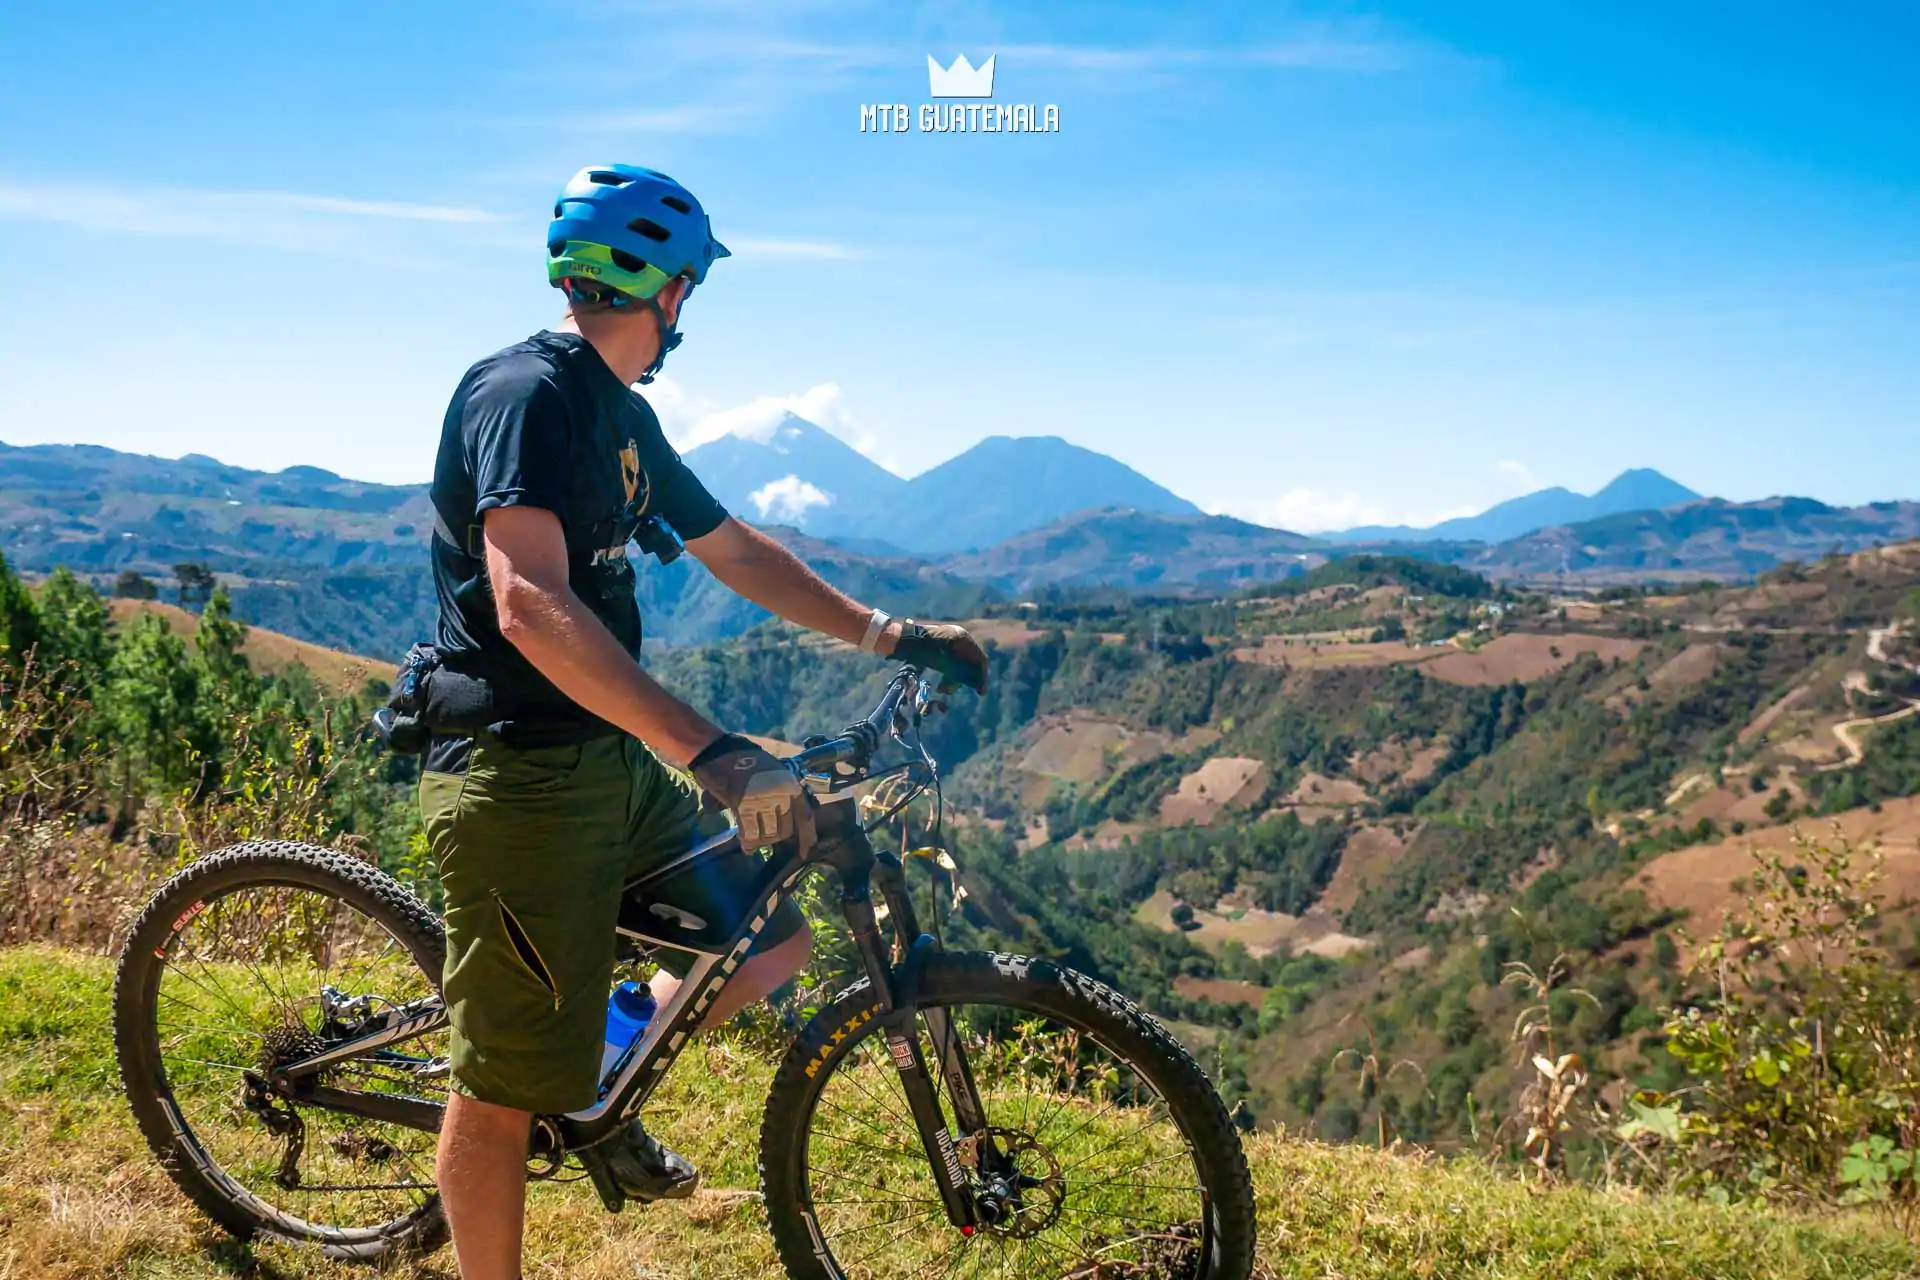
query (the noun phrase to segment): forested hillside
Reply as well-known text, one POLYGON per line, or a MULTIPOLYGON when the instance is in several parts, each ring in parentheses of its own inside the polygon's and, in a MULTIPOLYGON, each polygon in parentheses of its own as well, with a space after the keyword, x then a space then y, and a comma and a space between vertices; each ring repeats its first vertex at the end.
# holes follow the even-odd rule
MULTIPOLYGON (((1589 1064, 1592 1091, 1618 1108, 1633 1090, 1676 1087, 1685 1073, 1665 1048, 1662 1010, 1684 990, 1685 933, 1710 934, 1751 860, 1733 844, 1700 865, 1702 849, 1884 807, 1894 900, 1912 887, 1920 785, 1920 719, 1907 718, 1920 548, 1903 547, 1786 570, 1753 586, 1570 600, 1496 590, 1473 574, 1423 562, 1353 557, 1274 590, 1192 601, 1061 600, 988 610, 995 679, 985 699, 962 698, 937 732, 971 894, 963 927, 985 940, 1070 956, 1180 1019, 1257 1114, 1337 1137, 1388 1132, 1420 1142, 1459 1143, 1514 1104, 1531 1071, 1514 1069, 1509 1036, 1527 997, 1503 981, 1517 964, 1544 976, 1563 957, 1553 998, 1562 1046, 1589 1064), (1387 1084, 1363 1079, 1342 1049, 1417 1066, 1387 1084)), ((872 697, 884 675, 862 656, 765 627, 737 641, 655 656, 655 672, 724 722, 788 738, 832 729, 872 697)), ((1896 964, 1913 963, 1904 923, 1887 935, 1896 964)))

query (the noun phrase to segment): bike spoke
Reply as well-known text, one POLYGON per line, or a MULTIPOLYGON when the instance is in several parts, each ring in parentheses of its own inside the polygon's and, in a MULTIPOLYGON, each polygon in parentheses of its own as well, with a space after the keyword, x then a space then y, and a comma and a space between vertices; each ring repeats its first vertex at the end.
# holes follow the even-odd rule
MULTIPOLYGON (((817 1096, 806 1164, 819 1231, 844 1273, 857 1280, 1036 1280, 1065 1277, 1189 1276, 1204 1197, 1195 1155, 1153 1086, 1093 1037, 1034 1015, 967 1006, 949 1009, 950 1045, 967 1059, 987 1129, 982 1135, 958 1134, 965 1196, 1002 1196, 972 1235, 946 1239, 950 1225, 934 1174, 905 1105, 905 1090, 877 1027, 843 1056, 817 1096), (1022 1178, 988 1185, 1008 1167, 986 1162, 989 1150, 1022 1178), (1195 1182, 1183 1185, 1183 1161, 1195 1182)), ((951 1080, 924 1019, 915 1025, 945 1123, 958 1115, 951 1080)))
MULTIPOLYGON (((368 998, 361 1007, 376 1012, 432 993, 433 982, 386 926, 320 891, 285 885, 255 885, 214 898, 182 924, 162 960, 154 1029, 164 1077, 178 1113, 207 1154, 238 1186, 325 1237, 340 1230, 372 1230, 412 1213, 435 1193, 431 1135, 273 1095, 270 1067, 313 1053, 344 1031, 323 1012, 322 988, 336 984, 345 999, 368 998)), ((426 1033, 443 1041, 423 1048, 424 1056, 395 1056, 389 1047, 322 1069, 319 1079, 335 1078, 380 1096, 416 1096, 424 1089, 442 1091, 442 1081, 421 1078, 416 1070, 444 1057, 444 1031, 426 1033)))

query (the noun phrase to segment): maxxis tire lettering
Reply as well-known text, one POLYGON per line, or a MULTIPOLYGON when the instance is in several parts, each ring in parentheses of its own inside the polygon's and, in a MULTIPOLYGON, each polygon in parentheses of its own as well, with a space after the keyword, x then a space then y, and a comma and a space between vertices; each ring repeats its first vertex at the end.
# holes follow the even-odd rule
MULTIPOLYGON (((1201 1211, 1211 1227, 1212 1246, 1200 1280, 1246 1280, 1253 1270, 1255 1234, 1253 1189, 1240 1138, 1212 1086, 1186 1049, 1136 1004, 1093 979, 1048 961, 1004 954, 941 953, 931 957, 922 973, 921 994, 927 1004, 990 1002, 1071 1019, 1127 1047, 1136 1068, 1148 1074, 1180 1124, 1205 1175, 1201 1211)), ((794 1280, 844 1280, 807 1198, 806 1173, 807 1130, 814 1104, 827 1078, 871 1031, 875 1004, 864 977, 841 993, 808 1024, 778 1067, 762 1124, 759 1159, 764 1210, 781 1264, 794 1280)))

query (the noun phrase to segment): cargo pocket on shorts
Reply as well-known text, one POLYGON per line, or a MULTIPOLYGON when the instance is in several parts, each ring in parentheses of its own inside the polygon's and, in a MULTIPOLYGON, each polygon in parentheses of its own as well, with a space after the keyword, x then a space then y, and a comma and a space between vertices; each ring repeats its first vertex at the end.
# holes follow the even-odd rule
POLYGON ((552 973, 520 921, 496 891, 492 896, 500 917, 503 930, 510 944, 531 976, 551 993, 556 1010, 560 1007, 561 999, 557 984, 552 973))
POLYGON ((488 771, 498 789, 521 796, 559 794, 572 788, 583 764, 584 747, 577 744, 532 749, 500 750, 485 746, 475 750, 476 763, 488 771))

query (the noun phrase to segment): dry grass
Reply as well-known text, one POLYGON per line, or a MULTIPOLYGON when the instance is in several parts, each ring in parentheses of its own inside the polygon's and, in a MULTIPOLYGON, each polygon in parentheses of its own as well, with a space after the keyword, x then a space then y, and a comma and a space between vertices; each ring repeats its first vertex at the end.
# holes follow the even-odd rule
MULTIPOLYGON (((1647 676, 1649 691, 1683 689, 1702 682, 1712 675, 1719 661, 1721 650, 1719 644, 1698 642, 1686 646, 1647 676)), ((1605 705, 1611 710, 1626 710, 1638 705, 1648 695, 1635 686, 1629 686, 1606 698, 1605 705)))
POLYGON ((1316 905, 1327 911, 1343 912, 1352 907, 1368 884, 1380 880, 1403 855, 1409 842, 1403 839, 1390 827, 1373 824, 1359 824, 1352 829, 1342 850, 1340 862, 1316 905))
MULTIPOLYGON (((1267 1133, 1248 1141, 1260 1220, 1259 1267, 1268 1280, 1383 1280, 1425 1276, 1465 1280, 1735 1280, 1894 1277, 1920 1275, 1910 1248, 1864 1220, 1800 1218, 1745 1208, 1717 1209, 1687 1200, 1565 1189, 1536 1193, 1478 1164, 1309 1143, 1267 1133)), ((0 1280, 120 1280, 125 1277, 356 1280, 373 1275, 454 1280, 451 1252, 379 1271, 333 1263, 279 1244, 240 1245, 196 1216, 152 1162, 113 1087, 106 1004, 107 962, 40 947, 0 951, 0 1280)), ((527 1275, 542 1280, 734 1280, 778 1274, 755 1199, 752 1155, 768 1067, 711 1044, 685 1058, 649 1116, 662 1134, 700 1161, 712 1191, 687 1203, 658 1205, 609 1217, 585 1186, 541 1184, 531 1190, 527 1275)))
POLYGON ((1252 983, 1216 978, 1211 979, 1182 975, 1175 979, 1173 985, 1176 992, 1189 999, 1206 999, 1222 1004, 1242 1004, 1259 1008, 1268 989, 1252 983))
POLYGON ((1222 756, 1207 760, 1201 766, 1182 777, 1176 790, 1163 798, 1158 811, 1160 821, 1165 825, 1188 823, 1207 826, 1226 808, 1246 805, 1257 799, 1266 786, 1267 768, 1260 760, 1243 757, 1222 756))
MULTIPOLYGON (((1228 942, 1239 942, 1254 956, 1263 956, 1284 948, 1336 958, 1370 947, 1369 940, 1341 932, 1331 914, 1318 906, 1299 916, 1238 905, 1225 899, 1213 909, 1194 907, 1194 920, 1198 927, 1186 934, 1199 946, 1215 951, 1228 942)), ((1176 899, 1162 889, 1135 908, 1135 918, 1145 924, 1171 932, 1179 931, 1170 915, 1176 899)))
POLYGON ((1423 667, 1430 676, 1453 683, 1472 686, 1535 681, 1568 666, 1582 653, 1594 653, 1604 661, 1631 661, 1645 645, 1642 641, 1573 633, 1548 635, 1515 633, 1499 637, 1471 652, 1450 652, 1423 667))
POLYGON ((1072 714, 1048 720, 1018 765, 1023 770, 1079 783, 1095 783, 1106 777, 1117 763, 1162 753, 1171 739, 1165 734, 1139 735, 1120 722, 1082 714, 1072 714), (1136 738, 1147 739, 1136 746, 1136 738))
MULTIPOLYGON (((357 692, 369 677, 388 679, 394 674, 395 662, 342 652, 257 627, 250 627, 242 650, 254 670, 266 673, 279 673, 294 665, 304 666, 320 685, 342 695, 357 692)), ((114 598, 110 603, 114 619, 124 621, 144 611, 162 617, 174 632, 190 640, 198 623, 198 616, 179 607, 161 602, 114 598)))
POLYGON ((1920 796, 1885 801, 1878 813, 1867 807, 1846 811, 1828 822, 1809 820, 1789 826, 1771 827, 1711 844, 1698 845, 1668 853, 1647 864, 1633 880, 1653 905, 1688 911, 1695 931, 1704 933, 1717 925, 1724 911, 1744 904, 1744 895, 1735 884, 1753 871, 1750 849, 1790 850, 1799 831, 1822 839, 1836 827, 1844 839, 1857 846, 1877 844, 1885 856, 1885 877, 1881 887, 1891 908, 1920 902, 1920 796))
POLYGON ((1434 659, 1448 650, 1424 648, 1396 641, 1375 643, 1334 640, 1324 643, 1309 643, 1308 637, 1268 635, 1257 645, 1235 649, 1231 655, 1239 661, 1268 666, 1284 666, 1299 670, 1377 666, 1434 659))
POLYGON ((1369 798, 1366 788, 1351 779, 1330 777, 1310 771, 1303 774, 1296 786, 1286 798, 1285 803, 1297 805, 1346 806, 1365 804, 1369 798))
POLYGON ((1428 743, 1418 740, 1408 742, 1395 737, 1375 750, 1364 755, 1357 753, 1349 759, 1349 772, 1371 786, 1389 782, 1414 783, 1429 777, 1450 751, 1445 743, 1428 743))

